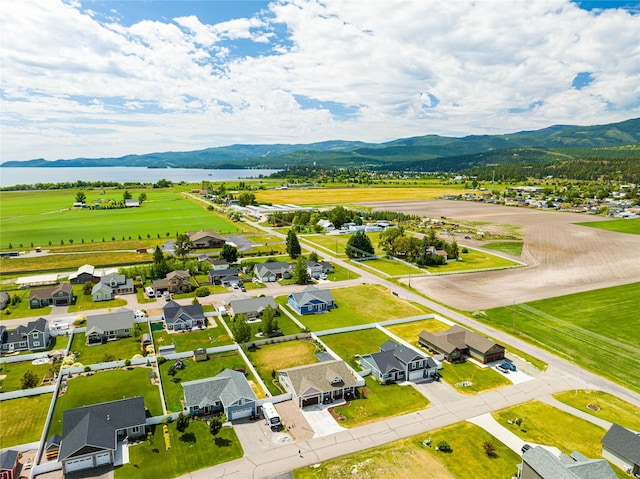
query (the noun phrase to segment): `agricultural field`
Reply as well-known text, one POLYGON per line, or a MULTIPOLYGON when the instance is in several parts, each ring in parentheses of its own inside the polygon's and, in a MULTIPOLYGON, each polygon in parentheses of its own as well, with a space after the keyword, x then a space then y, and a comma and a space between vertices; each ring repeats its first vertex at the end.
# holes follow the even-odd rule
POLYGON ((523 242, 517 241, 519 242, 509 241, 504 241, 502 242, 493 242, 487 243, 482 245, 484 248, 508 254, 517 257, 521 256, 523 246, 523 242))
MULTIPOLYGON (((80 265, 89 264, 99 268, 111 266, 129 265, 140 263, 150 263, 153 255, 145 253, 137 253, 133 251, 113 251, 91 252, 87 251, 92 247, 87 245, 85 248, 86 253, 78 254, 48 254, 16 257, 12 258, 0 258, 0 267, 3 273, 37 272, 54 271, 65 271, 76 270, 80 265)), ((112 245, 112 249, 118 249, 117 242, 112 245)))
POLYGON ((640 391, 640 377, 637 373, 640 368, 640 358, 638 354, 637 328, 638 294, 640 282, 627 285, 607 288, 592 291, 484 311, 487 318, 477 318, 493 327, 512 332, 515 324, 515 334, 521 338, 543 347, 595 373, 611 379, 636 391, 640 391), (604 369, 601 364, 608 364, 604 369))
POLYGON ((640 219, 617 219, 615 220, 598 222, 576 223, 578 225, 618 232, 632 234, 640 234, 640 219))
POLYGON ((52 394, 42 394, 34 396, 5 400, 0 403, 0 408, 2 412, 0 415, 0 429, 2 432, 0 439, 0 450, 12 446, 30 443, 40 440, 52 398, 52 394), (19 422, 14 419, 20 418, 19 422), (28 410, 28 414, 24 413, 28 410))

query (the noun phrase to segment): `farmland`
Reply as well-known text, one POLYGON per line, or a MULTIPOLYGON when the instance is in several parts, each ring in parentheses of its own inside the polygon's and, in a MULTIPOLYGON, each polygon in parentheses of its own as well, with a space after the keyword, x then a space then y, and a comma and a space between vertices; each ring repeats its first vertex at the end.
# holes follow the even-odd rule
POLYGON ((632 234, 640 234, 640 219, 617 219, 615 220, 607 221, 592 223, 594 222, 584 223, 576 223, 579 225, 611 231, 632 234))

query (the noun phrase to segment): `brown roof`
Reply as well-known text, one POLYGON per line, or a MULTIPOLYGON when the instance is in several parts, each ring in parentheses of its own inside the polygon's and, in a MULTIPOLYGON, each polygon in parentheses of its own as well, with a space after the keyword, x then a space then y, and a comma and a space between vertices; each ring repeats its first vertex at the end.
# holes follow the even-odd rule
POLYGON ((30 292, 30 300, 37 299, 39 300, 51 298, 53 294, 60 292, 64 292, 70 295, 72 294, 72 285, 69 283, 61 283, 53 287, 37 289, 32 289, 30 292))
POLYGON ((286 373, 297 395, 303 394, 307 391, 312 388, 316 389, 322 392, 328 392, 339 389, 356 386, 356 380, 349 368, 343 361, 337 360, 328 361, 281 370, 280 373, 286 373))
POLYGON ((168 279, 169 280, 175 278, 173 277, 177 277, 184 280, 188 280, 190 278, 190 274, 186 271, 180 270, 176 270, 171 272, 166 275, 166 279, 168 279))
POLYGON ((423 340, 433 345, 437 348, 447 353, 451 353, 456 349, 464 350, 468 347, 485 354, 494 347, 500 345, 489 339, 472 331, 466 329, 458 325, 455 325, 446 331, 435 333, 430 333, 426 331, 422 331, 419 335, 423 340))
POLYGON ((201 231, 189 232, 188 231, 187 235, 190 239, 193 242, 209 237, 222 241, 226 239, 216 232, 211 230, 199 230, 201 231))

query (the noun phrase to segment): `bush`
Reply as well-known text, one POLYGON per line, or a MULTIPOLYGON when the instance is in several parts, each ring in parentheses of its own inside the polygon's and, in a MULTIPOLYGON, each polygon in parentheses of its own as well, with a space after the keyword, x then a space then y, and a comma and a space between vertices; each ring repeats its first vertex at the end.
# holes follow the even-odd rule
POLYGON ((130 359, 127 359, 124 361, 124 365, 127 367, 131 365, 131 361, 130 359))
POLYGON ((157 359, 157 364, 160 365, 165 363, 166 362, 166 358, 163 356, 158 356, 157 359))
POLYGON ((496 449, 494 445, 491 441, 484 441, 483 444, 483 448, 485 452, 488 457, 496 457, 496 449))
POLYGON ((84 372, 88 372, 91 371, 91 367, 87 365, 87 366, 84 367, 84 372))
POLYGON ((437 449, 442 452, 446 452, 447 453, 452 452, 452 449, 448 442, 447 442, 443 440, 437 444, 437 449))
POLYGON ((211 293, 210 292, 209 288, 205 286, 201 286, 195 290, 195 295, 198 297, 204 297, 209 295, 211 293))

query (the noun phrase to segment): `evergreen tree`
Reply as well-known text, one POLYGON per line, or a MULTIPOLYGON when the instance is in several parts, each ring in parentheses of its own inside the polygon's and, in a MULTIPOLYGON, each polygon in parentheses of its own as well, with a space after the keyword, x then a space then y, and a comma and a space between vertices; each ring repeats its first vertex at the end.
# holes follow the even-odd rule
POLYGON ((266 306, 261 315, 262 325, 264 334, 268 335, 271 333, 276 332, 278 328, 278 324, 275 318, 275 311, 270 305, 266 306))
POLYGON ((310 277, 308 272, 307 265, 306 261, 304 257, 300 256, 298 258, 293 271, 293 277, 294 281, 298 284, 306 284, 310 281, 310 277))
POLYGON ((181 412, 178 416, 177 420, 176 425, 177 430, 181 433, 182 436, 189 426, 190 422, 190 418, 189 415, 186 415, 182 413, 181 412))
POLYGON ((231 330, 235 340, 238 343, 245 343, 251 339, 251 328, 247 321, 246 315, 242 314, 236 315, 235 321, 232 325, 231 330))
POLYGON ((229 263, 235 263, 237 260, 238 249, 234 246, 225 243, 222 248, 220 256, 229 263))
POLYGON ((298 240, 297 236, 293 230, 290 230, 287 235, 286 244, 286 250, 289 255, 292 259, 296 259, 301 253, 301 247, 298 240))
POLYGON ((349 258, 361 258, 373 256, 375 251, 372 243, 369 237, 363 231, 359 231, 349 238, 345 251, 349 258))
POLYGON ((24 374, 21 380, 21 389, 27 389, 37 387, 40 383, 38 375, 33 371, 29 368, 24 374))

